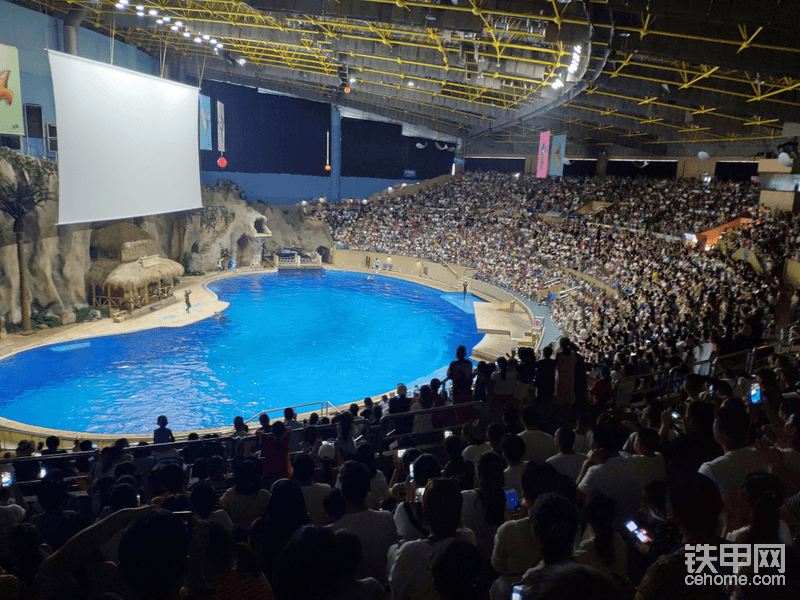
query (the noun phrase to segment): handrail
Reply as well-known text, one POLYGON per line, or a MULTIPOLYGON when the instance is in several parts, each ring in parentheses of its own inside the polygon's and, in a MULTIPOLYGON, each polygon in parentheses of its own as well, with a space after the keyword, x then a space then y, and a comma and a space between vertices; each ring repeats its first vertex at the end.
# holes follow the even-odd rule
POLYGON ((308 406, 313 406, 320 405, 320 412, 324 412, 326 404, 330 405, 330 401, 320 401, 316 402, 302 404, 292 405, 284 407, 279 408, 265 409, 260 411, 252 417, 243 422, 248 423, 255 421, 260 415, 265 413, 269 415, 269 413, 279 412, 283 413, 287 408, 292 408, 293 410, 296 408, 308 406))

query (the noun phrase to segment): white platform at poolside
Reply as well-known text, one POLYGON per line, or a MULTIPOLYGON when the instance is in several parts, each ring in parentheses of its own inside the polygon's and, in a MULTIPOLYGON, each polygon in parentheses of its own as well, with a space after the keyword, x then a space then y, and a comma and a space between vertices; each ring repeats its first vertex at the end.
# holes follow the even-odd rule
POLYGON ((501 309, 501 307, 508 307, 508 304, 486 303, 474 303, 474 309, 477 331, 481 333, 489 334, 506 335, 515 340, 520 340, 530 337, 532 328, 531 320, 527 312, 517 304, 513 313, 501 309))

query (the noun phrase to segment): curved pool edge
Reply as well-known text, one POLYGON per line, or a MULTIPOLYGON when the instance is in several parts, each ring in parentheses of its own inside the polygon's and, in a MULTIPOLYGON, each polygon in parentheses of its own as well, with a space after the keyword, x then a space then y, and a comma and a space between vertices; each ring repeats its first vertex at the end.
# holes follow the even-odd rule
MULTIPOLYGON (((79 340, 126 334, 140 331, 165 327, 181 327, 204 320, 226 309, 231 304, 219 300, 218 295, 207 287, 214 282, 233 277, 271 273, 277 273, 278 269, 243 268, 233 272, 217 272, 202 276, 182 278, 180 286, 175 288, 175 295, 178 299, 186 288, 192 288, 193 313, 185 314, 183 301, 118 324, 107 318, 93 323, 78 323, 64 326, 68 331, 58 331, 62 328, 37 332, 33 335, 24 336, 15 334, 5 339, 18 338, 19 343, 9 352, 0 351, 0 361, 19 353, 39 347, 79 340), (180 318, 175 318, 167 322, 161 317, 171 313, 179 313, 180 318), (199 291, 200 295, 195 295, 195 287, 199 291), (27 339, 36 343, 24 343, 27 339)), ((106 434, 65 430, 29 425, 0 416, 0 449, 5 451, 15 448, 20 440, 25 439, 43 443, 48 436, 57 436, 62 440, 90 439, 101 448, 113 444, 117 439, 126 438, 132 446, 141 441, 151 442, 153 433, 106 434)), ((396 272, 382 272, 377 276, 402 280, 449 293, 455 292, 451 284, 433 279, 396 272)), ((206 429, 197 429, 175 432, 176 439, 185 439, 189 433, 205 434, 232 434, 233 430, 231 426, 206 429)), ((368 274, 373 272, 362 268, 328 264, 323 267, 327 270, 368 274)), ((496 299, 481 293, 470 292, 481 300, 497 303, 496 299)), ((371 396, 376 401, 385 395, 392 397, 397 391, 393 389, 371 396)), ((347 410, 351 402, 334 406, 339 410, 347 410)), ((508 351, 516 346, 509 338, 508 351)), ((311 412, 299 414, 300 419, 311 412)), ((452 355, 455 360, 455 348, 452 355)))

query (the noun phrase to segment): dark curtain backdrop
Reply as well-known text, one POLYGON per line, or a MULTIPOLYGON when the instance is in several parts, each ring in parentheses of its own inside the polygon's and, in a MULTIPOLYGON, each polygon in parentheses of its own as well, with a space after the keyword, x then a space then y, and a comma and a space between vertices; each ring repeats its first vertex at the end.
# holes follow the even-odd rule
MULTIPOLYGON (((342 176, 393 179, 427 179, 450 173, 453 161, 454 153, 436 148, 435 143, 430 140, 402 136, 402 125, 392 124, 358 119, 344 118, 342 122, 342 176), (414 171, 414 175, 405 176, 405 171, 414 171), (422 149, 416 147, 417 142, 424 145, 422 149)), ((441 147, 453 145, 440 143, 441 147)))
POLYGON ((573 177, 587 177, 594 176, 596 172, 596 165, 597 161, 594 159, 586 159, 582 160, 576 159, 571 159, 571 165, 564 164, 564 176, 573 177))
POLYGON ((214 150, 209 151, 201 150, 201 171, 224 171, 248 173, 284 173, 288 174, 326 176, 326 134, 330 127, 330 105, 268 94, 260 94, 253 88, 212 81, 203 81, 201 93, 211 97, 212 128, 214 150), (229 165, 224 169, 217 165, 218 158, 216 129, 217 119, 216 101, 221 101, 225 106, 226 134, 226 149, 224 155, 229 165))
POLYGON ((714 175, 718 179, 724 181, 750 181, 752 176, 758 176, 758 163, 726 162, 717 162, 714 175))
POLYGON ((465 172, 482 171, 486 172, 493 171, 504 173, 511 173, 524 172, 525 166, 525 159, 476 158, 467 157, 465 167, 465 172))
POLYGON ((673 178, 677 176, 677 169, 678 165, 677 161, 659 162, 650 162, 645 168, 636 168, 635 164, 641 165, 644 161, 623 161, 609 160, 607 170, 607 176, 637 177, 662 178, 673 178))

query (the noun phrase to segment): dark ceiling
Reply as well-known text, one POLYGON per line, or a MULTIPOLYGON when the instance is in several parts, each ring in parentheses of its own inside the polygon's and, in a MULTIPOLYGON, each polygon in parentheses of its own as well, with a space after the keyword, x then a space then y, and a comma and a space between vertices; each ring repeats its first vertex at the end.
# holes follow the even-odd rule
POLYGON ((774 149, 797 132, 793 123, 800 122, 800 46, 797 42, 798 3, 784 0, 426 0, 263 0, 210 2, 205 0, 115 1, 19 0, 18 4, 77 22, 135 44, 167 65, 170 78, 182 79, 202 77, 245 84, 356 109, 461 138, 463 154, 533 154, 539 130, 570 135, 570 154, 590 154, 606 150, 613 154, 672 155, 708 150, 719 154, 746 155, 774 149))

